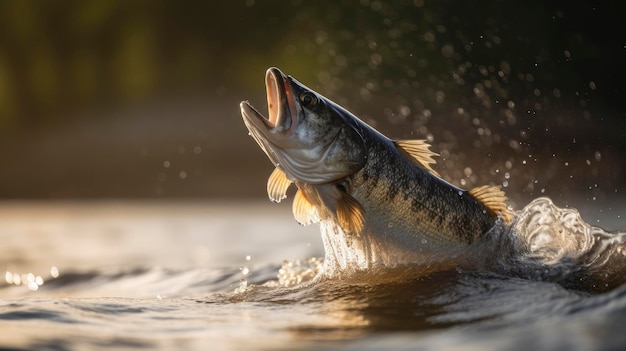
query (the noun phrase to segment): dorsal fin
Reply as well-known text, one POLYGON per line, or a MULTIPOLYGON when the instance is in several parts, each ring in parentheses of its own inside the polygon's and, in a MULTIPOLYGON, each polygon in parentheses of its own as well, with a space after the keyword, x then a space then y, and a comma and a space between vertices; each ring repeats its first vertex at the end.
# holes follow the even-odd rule
POLYGON ((430 150, 430 145, 424 140, 397 140, 393 143, 411 159, 419 165, 423 167, 430 172, 437 176, 440 176, 437 172, 433 170, 430 164, 434 164, 437 162, 432 158, 440 155, 430 150))
POLYGON ((295 218, 298 223, 302 225, 309 225, 315 223, 319 221, 319 217, 316 209, 309 201, 305 196, 302 190, 299 189, 296 193, 294 200, 292 209, 295 218))
POLYGON ((338 222, 341 228, 347 233, 356 235, 360 235, 364 228, 365 223, 364 209, 360 203, 353 197, 345 192, 341 192, 341 197, 337 201, 336 205, 337 217, 338 222))
POLYGON ((504 191, 498 186, 492 186, 486 185, 484 186, 480 186, 469 190, 469 194, 473 196, 478 201, 482 203, 490 211, 495 215, 499 215, 505 223, 510 224, 513 218, 510 210, 506 202, 507 198, 504 191))
POLYGON ((292 183, 290 180, 288 180, 284 172, 277 168, 276 167, 270 176, 269 176, 267 184, 267 192, 269 197, 271 201, 278 203, 287 197, 286 194, 287 190, 292 183))

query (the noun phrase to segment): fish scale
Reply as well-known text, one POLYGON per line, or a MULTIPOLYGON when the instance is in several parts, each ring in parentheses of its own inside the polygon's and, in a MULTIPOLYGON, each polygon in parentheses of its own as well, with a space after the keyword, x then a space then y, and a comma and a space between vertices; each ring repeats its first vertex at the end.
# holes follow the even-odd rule
MULTIPOLYGON (((392 143, 383 140, 376 142, 371 140, 370 145, 379 145, 376 148, 372 147, 365 167, 353 176, 352 188, 357 190, 353 196, 361 203, 375 203, 379 205, 370 207, 381 207, 387 210, 390 223, 404 224, 407 232, 419 233, 432 232, 431 238, 424 238, 450 244, 460 241, 467 244, 472 243, 493 226, 497 218, 488 215, 487 209, 472 198, 464 191, 444 182, 409 160, 392 147, 392 143), (360 188, 367 191, 358 191, 360 188)), ((362 133, 373 140, 380 138, 379 134, 362 133)))
POLYGON ((293 206, 294 216, 301 224, 322 223, 322 236, 338 261, 345 262, 346 255, 338 253, 351 250, 362 266, 397 264, 450 257, 478 242, 499 222, 511 223, 512 219, 504 194, 498 187, 483 186, 467 191, 458 188, 439 177, 431 167, 435 154, 424 140, 391 140, 343 108, 275 68, 270 68, 265 75, 268 93, 269 119, 262 115, 246 101, 241 103, 242 117, 251 134, 276 167, 268 181, 268 196, 277 202, 284 198, 288 187, 293 183, 298 187, 293 206))

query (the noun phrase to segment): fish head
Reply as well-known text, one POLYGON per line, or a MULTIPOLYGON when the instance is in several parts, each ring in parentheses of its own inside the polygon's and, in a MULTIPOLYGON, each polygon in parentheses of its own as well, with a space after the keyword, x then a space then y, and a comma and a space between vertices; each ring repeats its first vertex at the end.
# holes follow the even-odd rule
POLYGON ((266 71, 265 81, 267 93, 268 117, 264 116, 248 102, 244 101, 240 104, 243 120, 251 135, 275 166, 284 172, 290 181, 314 184, 322 184, 336 181, 356 172, 365 165, 367 157, 365 142, 359 130, 358 119, 341 107, 289 76, 285 76, 278 68, 271 68, 266 71))

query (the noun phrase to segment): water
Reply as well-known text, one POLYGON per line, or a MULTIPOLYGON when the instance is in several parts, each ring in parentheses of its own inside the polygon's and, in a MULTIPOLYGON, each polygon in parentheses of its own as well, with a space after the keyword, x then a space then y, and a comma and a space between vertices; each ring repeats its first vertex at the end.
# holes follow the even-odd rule
POLYGON ((610 233, 583 223, 575 210, 557 208, 547 199, 538 199, 519 212, 513 232, 504 230, 498 238, 508 250, 497 251, 499 271, 451 269, 426 271, 418 267, 398 267, 370 272, 362 270, 340 277, 322 273, 324 250, 318 227, 299 227, 291 218, 289 205, 273 205, 269 203, 143 202, 72 202, 46 203, 13 202, 0 204, 0 265, 6 269, 6 277, 0 284, 0 349, 108 350, 131 349, 340 349, 344 350, 429 349, 619 349, 626 345, 623 326, 626 321, 626 302, 624 234, 610 233), (512 247, 523 254, 511 254, 512 247))

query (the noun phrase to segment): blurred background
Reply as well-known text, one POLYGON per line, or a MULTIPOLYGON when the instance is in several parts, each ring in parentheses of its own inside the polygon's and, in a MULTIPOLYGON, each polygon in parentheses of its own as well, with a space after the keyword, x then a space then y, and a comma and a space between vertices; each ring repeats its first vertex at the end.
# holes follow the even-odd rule
POLYGON ((345 107, 392 138, 426 138, 442 156, 436 169, 448 180, 465 188, 488 183, 503 185, 518 209, 530 199, 543 195, 552 197, 559 205, 590 203, 596 212, 606 212, 622 199, 626 177, 626 109, 623 66, 626 61, 626 36, 620 2, 522 1, 459 2, 450 0, 334 1, 120 1, 22 0, 0 2, 0 199, 62 199, 163 198, 240 199, 265 198, 265 182, 273 167, 245 130, 239 112, 239 101, 248 100, 265 112, 264 72, 273 65, 345 107))

